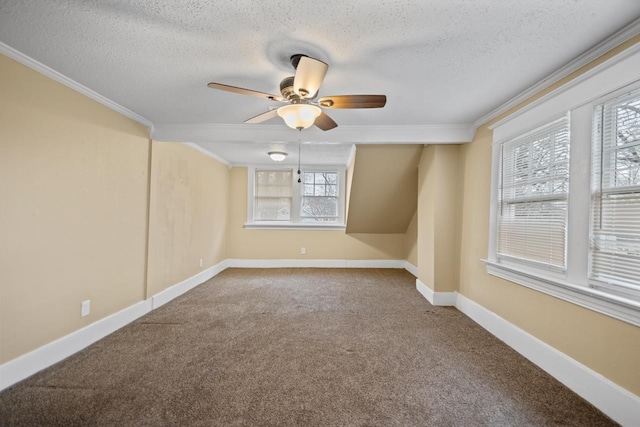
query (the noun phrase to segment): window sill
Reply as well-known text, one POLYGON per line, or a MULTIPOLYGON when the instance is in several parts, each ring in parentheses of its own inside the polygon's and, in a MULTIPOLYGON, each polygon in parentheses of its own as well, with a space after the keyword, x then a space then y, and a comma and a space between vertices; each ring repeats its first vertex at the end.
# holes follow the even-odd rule
POLYGON ((576 285, 556 278, 544 276, 536 272, 523 269, 516 266, 508 265, 491 260, 482 260, 486 265, 487 273, 564 300, 640 327, 640 302, 603 292, 589 287, 576 285))
POLYGON ((338 224, 298 223, 290 223, 266 222, 264 223, 245 223, 244 226, 247 229, 259 229, 292 230, 337 230, 344 231, 347 227, 343 224, 338 224))

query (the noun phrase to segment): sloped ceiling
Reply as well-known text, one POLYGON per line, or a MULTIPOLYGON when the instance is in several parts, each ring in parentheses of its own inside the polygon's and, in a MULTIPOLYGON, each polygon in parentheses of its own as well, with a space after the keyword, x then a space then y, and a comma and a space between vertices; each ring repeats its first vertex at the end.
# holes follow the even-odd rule
MULTIPOLYGON (((244 120, 268 110, 271 101, 208 89, 207 82, 214 81, 276 94, 280 80, 294 73, 288 58, 295 53, 307 54, 330 64, 320 95, 357 94, 387 94, 387 107, 374 110, 333 110, 329 113, 340 126, 326 133, 312 128, 302 134, 303 143, 318 144, 461 142, 471 140, 474 122, 640 17, 640 0, 523 1, 465 0, 312 1, 194 0, 185 3, 168 0, 0 0, 0 52, 30 61, 67 78, 122 107, 150 125, 155 139, 197 143, 235 165, 260 156, 267 161, 266 152, 275 144, 296 145, 300 136, 276 118, 262 125, 243 125, 244 120)), ((330 144, 315 157, 335 155, 330 144)))
POLYGON ((423 148, 423 145, 357 145, 348 206, 346 233, 404 233, 417 207, 418 165, 423 148))

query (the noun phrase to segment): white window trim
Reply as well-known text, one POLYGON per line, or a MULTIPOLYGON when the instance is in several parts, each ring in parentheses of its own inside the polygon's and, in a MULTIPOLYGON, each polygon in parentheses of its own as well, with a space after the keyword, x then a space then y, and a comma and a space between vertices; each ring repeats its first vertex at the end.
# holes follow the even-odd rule
POLYGON ((590 287, 588 277, 590 216, 585 214, 584 201, 591 199, 591 143, 593 112, 594 106, 640 87, 637 71, 640 67, 640 43, 601 64, 564 86, 554 91, 492 126, 494 137, 492 159, 490 213, 488 259, 482 260, 490 274, 632 324, 640 327, 640 302, 590 287), (554 273, 497 258, 497 218, 500 148, 502 143, 550 121, 568 112, 570 113, 570 169, 567 247, 567 267, 565 273, 554 273))
POLYGON ((299 210, 301 202, 301 194, 296 189, 301 184, 297 182, 298 178, 296 165, 272 165, 253 165, 248 167, 247 212, 247 220, 244 226, 247 229, 268 229, 291 230, 345 230, 345 192, 346 170, 345 166, 330 165, 324 166, 314 165, 301 167, 302 173, 307 172, 338 172, 338 221, 330 223, 307 223, 299 221, 299 210), (292 179, 292 184, 294 190, 292 200, 292 221, 254 221, 253 217, 254 211, 255 175, 255 170, 293 170, 292 179))
MULTIPOLYGON (((520 263, 553 272, 563 273, 566 268, 566 258, 565 261, 565 266, 559 266, 537 261, 531 259, 517 258, 505 253, 497 253, 497 242, 496 245, 496 259, 504 260, 508 263, 520 263)), ((543 196, 538 196, 537 199, 542 200, 566 200, 569 204, 569 188, 566 193, 558 194, 546 194, 543 196)), ((542 127, 546 127, 560 121, 566 121, 570 126, 570 118, 566 113, 557 117, 551 118, 542 127)), ((513 142, 509 140, 499 146, 494 148, 498 152, 498 165, 504 166, 504 145, 513 142)), ((527 138, 529 132, 525 132, 524 134, 520 135, 517 139, 527 138)), ((541 131, 540 127, 537 127, 531 131, 536 134, 541 131)), ((498 185, 503 187, 504 183, 504 169, 503 172, 503 177, 498 185)), ((502 207, 509 204, 502 199, 502 207)), ((500 215, 496 215, 496 227, 498 223, 500 215)), ((564 220, 568 225, 568 216, 564 220)), ((571 133, 570 128, 568 133, 570 138, 571 133)), ((530 195, 528 199, 534 199, 530 195)), ((496 238, 498 234, 496 230, 496 238)), ((566 245, 565 247, 565 255, 566 253, 566 245)))

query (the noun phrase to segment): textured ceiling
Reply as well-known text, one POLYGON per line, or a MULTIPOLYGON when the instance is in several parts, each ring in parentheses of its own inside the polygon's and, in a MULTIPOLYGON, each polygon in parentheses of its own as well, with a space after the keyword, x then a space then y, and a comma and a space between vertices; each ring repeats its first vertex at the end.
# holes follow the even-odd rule
MULTIPOLYGON (((292 54, 303 53, 329 63, 329 69, 319 95, 387 94, 387 107, 374 110, 331 110, 330 115, 341 127, 325 133, 309 131, 310 140, 340 142, 342 128, 469 125, 537 82, 640 16, 640 0, 446 0, 328 1, 170 0, 0 0, 0 41, 152 122, 159 129, 174 125, 202 125, 210 134, 208 149, 214 152, 227 141, 217 135, 219 129, 236 131, 230 141, 256 141, 254 132, 243 138, 244 120, 269 109, 270 101, 212 90, 205 85, 214 81, 277 94, 280 80, 294 72, 288 60, 292 54)), ((298 141, 294 131, 256 139, 265 145, 298 141)), ((242 151, 227 150, 227 159, 234 163, 242 163, 242 151)), ((259 127, 287 130, 278 118, 259 127)), ((183 136, 172 133, 177 139, 195 140, 186 131, 183 136)), ((236 144, 245 151, 260 144, 236 144)), ((195 142, 208 142, 205 130, 195 142)))

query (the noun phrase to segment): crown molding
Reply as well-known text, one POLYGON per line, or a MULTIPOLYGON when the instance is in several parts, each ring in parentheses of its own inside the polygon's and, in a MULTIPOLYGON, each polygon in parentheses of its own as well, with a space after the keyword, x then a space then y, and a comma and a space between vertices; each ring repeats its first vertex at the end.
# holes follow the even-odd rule
POLYGON ((230 168, 234 166, 229 162, 221 157, 202 147, 194 143, 189 142, 185 142, 181 144, 183 144, 192 148, 199 152, 204 154, 225 165, 230 168))
POLYGON ((556 115, 560 115, 619 90, 633 90, 637 87, 638 77, 637 70, 640 65, 640 42, 599 64, 559 87, 503 118, 491 124, 488 128, 494 131, 494 141, 500 142, 526 129, 535 127, 534 123, 541 123, 556 115))
POLYGON ((347 161, 345 167, 347 168, 351 165, 355 158, 357 149, 355 144, 354 143, 351 147, 347 161))
MULTIPOLYGON (((440 144, 463 143, 472 141, 474 134, 472 125, 459 125, 392 126, 342 126, 327 132, 312 128, 303 131, 306 139, 330 142, 353 144, 361 143, 372 144, 425 144, 436 143, 440 144)), ((238 125, 171 123, 156 123, 152 131, 152 138, 159 141, 187 141, 197 143, 226 142, 248 142, 296 141, 299 136, 299 132, 282 125, 238 125)))
POLYGON ((105 97, 49 67, 5 44, 0 41, 0 53, 12 59, 33 70, 38 72, 51 79, 70 88, 107 107, 151 129, 153 128, 153 123, 149 120, 142 116, 105 97))
POLYGON ((546 77, 508 101, 480 118, 473 123, 472 128, 474 132, 480 126, 489 122, 525 101, 534 95, 547 88, 620 45, 640 33, 640 18, 639 18, 585 52, 558 70, 546 77))

